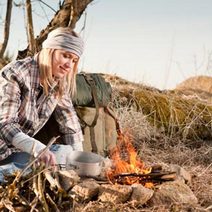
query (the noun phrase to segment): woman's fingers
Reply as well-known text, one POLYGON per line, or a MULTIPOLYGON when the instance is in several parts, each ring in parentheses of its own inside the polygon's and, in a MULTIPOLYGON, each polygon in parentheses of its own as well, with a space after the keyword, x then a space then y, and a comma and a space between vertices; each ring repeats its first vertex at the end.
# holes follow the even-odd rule
POLYGON ((56 164, 56 160, 55 156, 51 151, 47 150, 46 152, 41 155, 39 160, 44 163, 46 167, 53 166, 57 165, 56 164))

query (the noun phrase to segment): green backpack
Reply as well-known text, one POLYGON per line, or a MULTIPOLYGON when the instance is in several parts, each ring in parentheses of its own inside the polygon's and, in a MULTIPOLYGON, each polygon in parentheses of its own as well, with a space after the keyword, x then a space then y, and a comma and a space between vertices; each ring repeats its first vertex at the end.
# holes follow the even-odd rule
POLYGON ((112 93, 112 89, 110 83, 106 82, 104 78, 100 74, 94 73, 81 73, 77 75, 76 79, 77 87, 77 96, 73 99, 73 103, 81 124, 82 129, 84 134, 84 141, 83 143, 84 151, 89 151, 97 153, 103 156, 107 156, 110 150, 116 145, 117 139, 117 130, 119 127, 115 114, 112 108, 108 106, 111 101, 112 93))
POLYGON ((76 75, 76 84, 77 94, 72 100, 73 104, 76 106, 80 106, 95 107, 98 101, 98 105, 101 107, 107 106, 111 101, 112 89, 110 83, 106 82, 104 78, 99 74, 95 73, 85 73, 83 72, 76 75), (96 103, 94 102, 97 101, 96 103))

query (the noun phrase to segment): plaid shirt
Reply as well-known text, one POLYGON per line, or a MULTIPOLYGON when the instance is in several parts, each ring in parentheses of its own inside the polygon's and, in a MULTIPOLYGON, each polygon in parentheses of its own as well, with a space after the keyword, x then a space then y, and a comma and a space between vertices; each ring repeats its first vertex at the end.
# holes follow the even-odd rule
POLYGON ((83 141, 83 137, 80 125, 70 97, 68 94, 59 99, 55 95, 57 88, 57 82, 51 88, 47 97, 45 94, 39 95, 41 89, 38 65, 34 58, 29 57, 22 60, 16 61, 9 64, 2 69, 0 73, 0 160, 4 159, 14 151, 14 147, 12 145, 12 138, 19 132, 23 132, 30 136, 33 136, 40 130, 53 113, 59 125, 60 132, 63 134, 62 138, 66 144, 70 144, 83 141))

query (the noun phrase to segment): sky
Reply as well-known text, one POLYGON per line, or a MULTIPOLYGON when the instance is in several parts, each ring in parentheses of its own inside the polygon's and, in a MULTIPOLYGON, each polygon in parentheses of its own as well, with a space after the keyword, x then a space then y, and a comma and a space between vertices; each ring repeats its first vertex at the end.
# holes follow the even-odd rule
MULTIPOLYGON (((190 77, 200 75, 205 75, 212 76, 212 0, 94 0, 88 7, 77 24, 76 31, 80 32, 85 22, 85 30, 80 33, 85 42, 85 50, 80 63, 79 69, 86 72, 105 73, 116 75, 133 82, 141 83, 161 89, 173 89, 178 84, 190 77)), ((8 48, 10 52, 14 54, 18 50, 26 48, 26 36, 23 19, 23 8, 13 8, 11 31, 8 48)), ((35 0, 33 0, 33 18, 35 31, 35 35, 38 35, 41 29, 45 28, 54 13, 44 5, 35 0)), ((42 0, 50 5, 56 10, 58 9, 58 0, 42 0)), ((2 3, 7 0, 0 0, 0 15, 4 12, 2 3)), ((2 36, 2 28, 0 25, 0 31, 2 36)))

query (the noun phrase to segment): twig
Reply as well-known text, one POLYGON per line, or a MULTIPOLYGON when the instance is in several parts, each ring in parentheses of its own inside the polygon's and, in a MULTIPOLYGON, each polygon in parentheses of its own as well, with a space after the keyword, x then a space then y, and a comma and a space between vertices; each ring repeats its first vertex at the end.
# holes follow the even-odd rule
POLYGON ((39 211, 34 207, 36 207, 38 200, 38 196, 36 196, 31 203, 31 205, 30 203, 31 208, 30 212, 39 211))
POLYGON ((47 198, 50 202, 54 208, 55 212, 59 212, 59 210, 56 204, 48 193, 46 193, 46 196, 47 198))
POLYGON ((56 13, 57 11, 52 7, 43 1, 42 0, 38 0, 39 2, 43 4, 56 13))
POLYGON ((212 205, 211 205, 205 209, 207 210, 205 211, 208 211, 212 209, 212 205))
MULTIPOLYGON (((38 199, 40 199, 39 195, 38 186, 38 181, 37 183, 38 179, 37 181, 38 178, 36 177, 34 178, 33 179, 33 184, 32 185, 33 191, 38 199)), ((36 202, 36 204, 37 204, 37 203, 36 202)))
POLYGON ((21 182, 22 186, 23 185, 27 182, 38 176, 40 174, 45 172, 49 170, 49 167, 48 167, 46 168, 45 168, 40 171, 32 176, 28 178, 24 181, 21 182))
POLYGON ((5 208, 12 212, 15 212, 15 210, 13 206, 9 200, 7 202, 7 199, 2 199, 1 201, 5 208))
POLYGON ((60 191, 64 190, 62 189, 60 184, 59 181, 57 174, 55 172, 56 176, 56 179, 52 176, 50 171, 47 171, 44 173, 46 178, 50 184, 52 188, 53 187, 57 187, 59 190, 60 191))
POLYGON ((49 208, 44 195, 44 189, 42 188, 45 188, 45 184, 42 178, 42 176, 40 173, 37 178, 38 180, 38 191, 40 196, 39 196, 41 201, 43 204, 43 206, 46 212, 49 212, 49 208))

